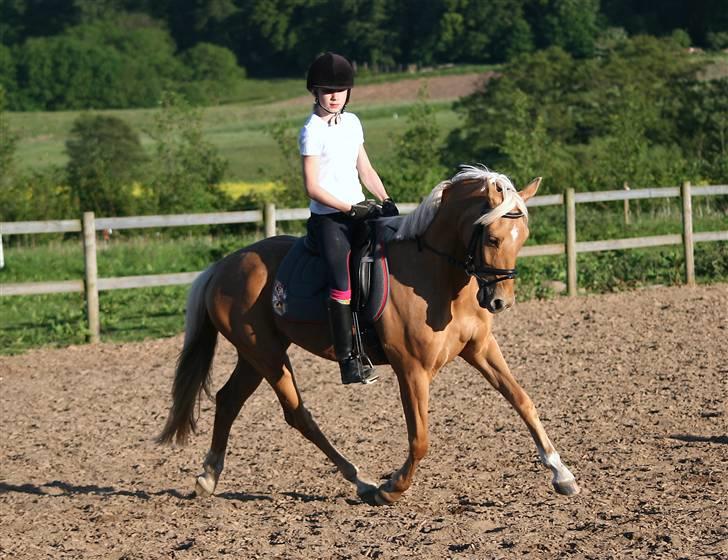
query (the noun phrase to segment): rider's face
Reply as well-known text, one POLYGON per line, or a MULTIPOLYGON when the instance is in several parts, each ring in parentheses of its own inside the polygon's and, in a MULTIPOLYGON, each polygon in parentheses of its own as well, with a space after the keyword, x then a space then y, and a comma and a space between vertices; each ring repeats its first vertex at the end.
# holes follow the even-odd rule
POLYGON ((333 112, 337 112, 341 110, 346 101, 347 93, 347 89, 339 90, 331 90, 318 88, 318 94, 319 104, 327 110, 333 112))

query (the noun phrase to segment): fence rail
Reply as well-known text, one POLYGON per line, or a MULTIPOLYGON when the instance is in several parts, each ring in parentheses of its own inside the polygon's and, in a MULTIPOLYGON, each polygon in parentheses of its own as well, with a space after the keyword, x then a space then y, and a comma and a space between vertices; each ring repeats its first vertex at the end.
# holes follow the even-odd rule
MULTIPOLYGON (((692 198, 696 196, 728 195, 728 185, 701 186, 693 187, 687 182, 678 187, 671 187, 630 190, 626 185, 624 190, 576 193, 573 189, 567 189, 564 194, 537 196, 528 201, 528 207, 565 205, 565 243, 525 246, 519 256, 526 257, 566 254, 568 295, 577 294, 577 278, 576 255, 580 253, 674 245, 683 245, 685 256, 685 280, 688 285, 694 285, 694 242, 728 241, 728 231, 694 233, 692 225, 692 198), (577 241, 576 220, 576 203, 587 203, 625 201, 625 222, 629 220, 628 201, 681 197, 683 232, 678 234, 591 241, 577 241)), ((9 235, 83 232, 85 270, 84 279, 48 282, 0 283, 0 296, 28 295, 85 292, 90 342, 98 341, 100 336, 98 292, 107 290, 176 285, 191 283, 199 272, 102 278, 97 277, 96 250, 96 232, 101 230, 173 227, 263 222, 266 237, 274 236, 277 222, 307 219, 309 215, 308 208, 278 209, 272 204, 267 204, 263 210, 196 214, 95 218, 94 213, 86 212, 80 220, 64 220, 13 222, 0 222, 0 268, 2 264, 2 235, 9 235)), ((411 213, 418 204, 403 203, 399 205, 401 213, 411 213)))

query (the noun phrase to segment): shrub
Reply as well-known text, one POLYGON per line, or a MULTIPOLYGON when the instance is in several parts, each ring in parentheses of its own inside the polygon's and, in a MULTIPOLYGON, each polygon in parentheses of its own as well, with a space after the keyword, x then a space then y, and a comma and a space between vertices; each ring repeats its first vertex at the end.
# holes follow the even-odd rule
POLYGON ((118 106, 122 104, 122 100, 116 96, 121 77, 121 58, 114 50, 104 46, 86 43, 73 37, 57 36, 53 37, 29 39, 17 52, 17 94, 15 98, 15 109, 27 110, 82 109, 118 106))
POLYGON ((93 211, 105 216, 131 215, 142 205, 132 191, 134 181, 141 176, 141 167, 145 160, 145 155, 140 142, 138 134, 119 118, 111 116, 83 114, 76 119, 66 144, 69 161, 67 167, 68 179, 73 195, 78 201, 79 207, 84 211, 93 211))
POLYGON ((180 90, 190 102, 197 104, 207 104, 219 102, 230 97, 245 77, 245 71, 237 65, 235 55, 228 49, 208 43, 199 43, 180 55, 180 61, 184 68, 185 80, 180 85, 180 90))
POLYGON ((16 147, 17 137, 10 128, 5 116, 5 90, 0 83, 0 187, 3 187, 10 177, 13 162, 13 158, 16 147))
POLYGON ((78 205, 65 183, 65 174, 62 168, 51 168, 41 171, 36 171, 28 173, 14 173, 11 180, 0 188, 0 221, 22 221, 33 220, 66 219, 77 217, 79 213, 78 205))
POLYGON ((203 138, 201 130, 201 112, 193 107, 177 94, 166 93, 162 98, 161 109, 154 119, 153 127, 148 132, 156 142, 154 157, 150 163, 148 176, 151 177, 149 197, 150 210, 162 213, 178 213, 209 210, 224 207, 229 200, 219 186, 226 169, 227 163, 218 153, 215 147, 203 138))
POLYGON ((428 96, 426 88, 422 88, 418 93, 418 99, 407 116, 407 128, 401 136, 395 139, 393 159, 387 162, 382 170, 382 176, 389 194, 396 200, 404 202, 416 202, 429 193, 434 186, 445 178, 446 170, 439 162, 441 146, 440 135, 433 108, 427 103, 428 96))

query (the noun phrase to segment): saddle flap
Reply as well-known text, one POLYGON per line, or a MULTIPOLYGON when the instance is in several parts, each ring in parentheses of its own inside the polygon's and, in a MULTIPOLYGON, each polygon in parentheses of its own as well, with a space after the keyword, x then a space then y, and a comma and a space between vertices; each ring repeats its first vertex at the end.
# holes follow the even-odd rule
MULTIPOLYGON (((279 267, 275 278, 272 296, 272 305, 276 314, 288 320, 300 322, 327 322, 326 302, 329 290, 324 259, 319 255, 313 253, 307 248, 305 238, 300 238, 293 245, 279 267)), ((373 237, 367 236, 365 243, 358 248, 351 258, 352 298, 352 309, 360 313, 360 320, 367 324, 372 324, 378 320, 385 307, 389 292, 388 268, 382 244, 373 245, 373 237)))

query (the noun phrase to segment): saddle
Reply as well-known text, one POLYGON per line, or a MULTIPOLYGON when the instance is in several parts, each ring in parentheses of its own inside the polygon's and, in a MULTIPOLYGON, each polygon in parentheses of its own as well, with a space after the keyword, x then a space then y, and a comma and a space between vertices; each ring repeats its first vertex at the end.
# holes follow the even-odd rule
MULTIPOLYGON (((389 274, 386 253, 386 244, 394 237, 402 218, 398 216, 365 221, 355 230, 350 261, 350 273, 352 293, 352 311, 357 313, 360 322, 365 326, 371 326, 381 317, 389 297, 389 274)), ((289 251, 278 269, 273 287, 272 304, 274 312, 283 319, 295 322, 328 323, 326 304, 329 288, 324 260, 305 236, 297 240, 289 251)))

